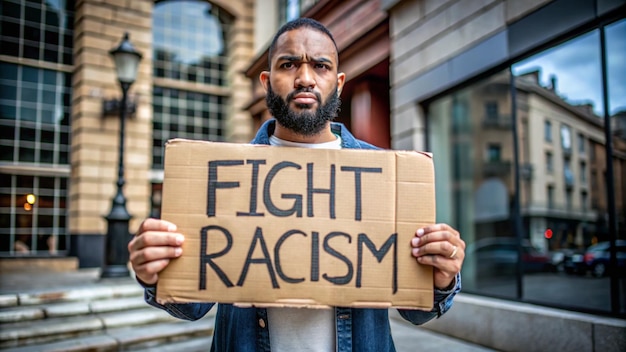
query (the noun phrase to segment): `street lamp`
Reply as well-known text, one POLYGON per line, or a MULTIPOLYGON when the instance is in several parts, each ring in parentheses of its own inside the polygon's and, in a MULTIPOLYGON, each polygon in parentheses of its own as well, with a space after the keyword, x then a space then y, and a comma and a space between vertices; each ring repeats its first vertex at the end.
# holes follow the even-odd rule
POLYGON ((119 108, 120 123, 119 136, 118 172, 117 185, 117 192, 112 201, 111 211, 106 217, 108 227, 107 231, 104 258, 104 266, 101 273, 101 278, 122 277, 130 275, 127 265, 129 257, 127 246, 130 239, 129 224, 131 216, 126 208, 126 199, 123 193, 124 177, 124 156, 125 122, 127 106, 127 95, 130 87, 136 79, 139 62, 142 56, 129 41, 129 34, 125 33, 122 41, 119 46, 108 53, 114 58, 117 75, 122 91, 122 98, 119 108))

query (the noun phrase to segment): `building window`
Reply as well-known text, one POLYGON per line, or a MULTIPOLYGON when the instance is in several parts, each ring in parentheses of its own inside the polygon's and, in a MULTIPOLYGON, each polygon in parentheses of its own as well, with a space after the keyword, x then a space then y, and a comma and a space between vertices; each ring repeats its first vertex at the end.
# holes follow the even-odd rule
POLYGON ((498 103, 493 101, 492 101, 485 102, 484 108, 485 110, 485 117, 486 121, 493 123, 497 122, 498 120, 499 115, 498 110, 498 103))
POLYGON ((570 127, 566 125, 562 125, 560 131, 561 140, 561 144, 564 154, 568 155, 571 154, 572 145, 571 132, 570 127))
POLYGON ((554 186, 550 185, 548 185, 547 188, 547 205, 549 209, 553 209, 554 207, 554 186))
POLYGON ((544 124, 544 138, 545 142, 551 143, 552 141, 552 125, 550 121, 546 120, 544 124))
POLYGON ((554 169, 553 156, 551 152, 546 152, 545 156, 546 158, 546 169, 548 173, 553 173, 554 171, 554 169))
POLYGON ((203 1, 184 0, 186 1, 170 1, 160 2, 155 5, 153 17, 153 45, 154 49, 153 68, 155 77, 184 81, 209 85, 223 86, 227 85, 227 46, 226 35, 230 26, 221 22, 220 17, 226 17, 219 8, 203 1))
POLYGON ((67 234, 67 177, 54 177, 15 175, 0 173, 0 254, 20 255, 37 254, 55 255, 67 250, 68 239, 67 234))
POLYGON ((216 141, 222 141, 231 93, 227 79, 228 65, 228 36, 232 23, 232 17, 218 7, 204 1, 159 1, 155 6, 153 15, 154 65, 153 112, 153 169, 160 171, 163 167, 164 143, 172 138, 183 138, 216 141))
POLYGON ((580 171, 579 169, 580 175, 580 181, 582 184, 586 184, 587 180, 587 176, 586 178, 587 172, 586 162, 582 161, 580 163, 580 171))
POLYGON ((585 153, 586 147, 585 148, 586 141, 585 136, 581 133, 579 133, 578 136, 578 152, 582 155, 586 154, 585 153))
POLYGON ((69 164, 70 134, 71 80, 71 74, 52 70, 0 62, 0 162, 25 163, 38 165, 45 164, 69 164))
POLYGON ((65 254, 68 248, 67 223, 67 209, 71 120, 71 95, 74 12, 74 1, 24 1, 6 0, 0 6, 1 33, 0 38, 0 254, 17 255, 48 255, 65 254))
POLYGON ((489 144, 487 148, 487 161, 490 162, 497 162, 501 161, 501 146, 498 144, 489 144))
POLYGON ((0 16, 2 24, 2 35, 0 35, 0 55, 4 55, 65 65, 72 65, 74 13, 74 1, 70 0, 64 1, 31 1, 5 0, 0 8, 0 16))
POLYGON ((164 156, 164 146, 166 141, 173 138, 182 138, 200 140, 223 141, 223 123, 227 115, 227 98, 219 96, 186 91, 170 88, 157 87, 153 90, 154 127, 153 132, 153 168, 158 169, 163 168, 164 156))
POLYGON ((571 163, 569 159, 564 159, 563 161, 564 171, 563 169, 564 174, 564 178, 565 182, 564 183, 566 187, 566 188, 570 188, 574 186, 575 180, 574 174, 571 168, 571 163))
POLYGON ((279 26, 285 23, 298 18, 311 7, 316 4, 320 0, 279 0, 279 26))
POLYGON ((565 198, 566 196, 565 202, 567 210, 571 210, 572 209, 573 201, 573 193, 572 189, 567 189, 565 193, 565 198))
POLYGON ((582 191, 581 194, 581 207, 582 211, 587 211, 589 208, 587 202, 588 204, 588 194, 586 191, 582 191))

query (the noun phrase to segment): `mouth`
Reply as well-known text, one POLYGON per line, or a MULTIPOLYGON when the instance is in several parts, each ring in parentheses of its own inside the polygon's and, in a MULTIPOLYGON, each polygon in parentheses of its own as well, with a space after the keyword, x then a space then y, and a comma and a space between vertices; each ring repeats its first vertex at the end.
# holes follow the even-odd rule
POLYGON ((318 100, 317 96, 313 93, 297 93, 299 94, 295 94, 291 100, 296 104, 299 105, 310 105, 314 104, 318 102, 318 100))

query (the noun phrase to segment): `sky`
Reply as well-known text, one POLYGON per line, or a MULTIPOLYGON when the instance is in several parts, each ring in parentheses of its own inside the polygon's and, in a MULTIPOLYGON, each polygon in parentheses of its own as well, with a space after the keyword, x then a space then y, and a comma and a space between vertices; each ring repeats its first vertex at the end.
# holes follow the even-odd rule
MULTIPOLYGON (((573 104, 593 103, 595 113, 600 116, 604 115, 601 73, 601 60, 600 29, 588 33, 538 54, 513 65, 513 72, 517 75, 540 68, 540 83, 549 88, 552 74, 556 77, 556 92, 567 101, 573 104)), ((612 115, 621 110, 626 110, 626 20, 622 20, 606 27, 607 57, 609 101, 609 110, 612 115)))

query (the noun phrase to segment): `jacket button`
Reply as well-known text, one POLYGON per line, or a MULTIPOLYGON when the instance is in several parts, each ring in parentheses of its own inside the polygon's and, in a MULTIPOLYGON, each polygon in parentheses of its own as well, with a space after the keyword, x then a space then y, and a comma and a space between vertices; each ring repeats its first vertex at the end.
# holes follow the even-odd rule
POLYGON ((265 328, 266 326, 266 324, 264 320, 263 319, 259 319, 259 325, 261 328, 265 328))

